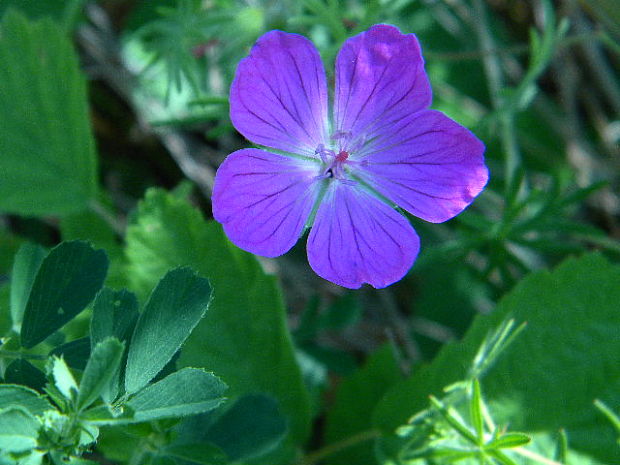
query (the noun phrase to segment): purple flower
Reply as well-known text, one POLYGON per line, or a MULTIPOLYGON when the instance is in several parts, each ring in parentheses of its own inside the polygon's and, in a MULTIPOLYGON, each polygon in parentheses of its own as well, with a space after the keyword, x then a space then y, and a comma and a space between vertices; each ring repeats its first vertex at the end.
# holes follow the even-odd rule
POLYGON ((332 118, 329 117, 327 84, 322 62, 313 44, 303 36, 273 30, 259 38, 248 57, 240 62, 230 91, 231 119, 236 129, 249 140, 268 149, 242 149, 229 155, 217 172, 213 195, 213 213, 232 242, 241 248, 258 255, 274 257, 285 253, 293 246, 306 228, 312 226, 307 245, 308 262, 318 275, 341 286, 357 289, 365 282, 377 288, 385 287, 401 279, 412 265, 419 251, 419 238, 406 218, 394 209, 399 207, 424 220, 438 223, 452 218, 469 205, 485 186, 489 175, 483 159, 484 146, 472 133, 438 111, 429 110, 431 91, 418 42, 414 34, 402 34, 395 26, 377 25, 345 42, 337 57, 332 118))

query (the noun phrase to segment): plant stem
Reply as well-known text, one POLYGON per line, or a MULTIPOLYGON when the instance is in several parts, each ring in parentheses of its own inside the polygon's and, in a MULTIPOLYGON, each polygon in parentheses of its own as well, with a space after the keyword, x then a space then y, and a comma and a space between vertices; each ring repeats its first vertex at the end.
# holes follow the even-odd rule
MULTIPOLYGON (((426 60, 449 61, 458 61, 479 60, 489 55, 519 55, 526 54, 530 49, 529 44, 519 44, 515 45, 486 50, 474 50, 455 52, 448 52, 427 50, 423 53, 426 60)), ((574 34, 564 38, 558 46, 558 50, 563 50, 572 46, 584 43, 590 43, 598 41, 611 48, 618 47, 603 30, 574 34)))
POLYGON ((143 438, 139 443, 137 448, 135 449, 128 462, 128 465, 140 465, 143 461, 143 460, 147 453, 145 449, 146 442, 143 438))
POLYGON ((547 465, 565 465, 561 463, 547 458, 529 450, 520 447, 518 448, 514 448, 510 450, 524 457, 526 457, 540 463, 547 465))
POLYGON ((115 217, 106 207, 97 200, 93 198, 88 205, 90 210, 96 214, 106 222, 114 232, 116 234, 123 237, 125 230, 126 226, 124 222, 115 217))
POLYGON ((0 358, 19 358, 33 360, 46 360, 47 356, 43 355, 33 354, 28 354, 20 352, 15 351, 1 350, 0 348, 0 358))
MULTIPOLYGON (((409 321, 400 315, 397 304, 391 290, 384 289, 377 293, 381 302, 383 311, 384 311, 389 323, 389 328, 402 346, 407 358, 407 362, 409 367, 413 364, 418 362, 422 359, 421 352, 415 340, 413 339, 409 321)), ((406 375, 408 373, 402 373, 406 375)))
POLYGON ((494 109, 502 111, 499 117, 500 127, 500 135, 505 153, 505 193, 511 193, 517 170, 521 163, 521 157, 518 147, 514 124, 514 114, 508 109, 502 109, 504 101, 502 91, 505 85, 501 66, 497 54, 492 52, 497 50, 491 35, 486 13, 486 9, 483 0, 475 0, 474 6, 478 20, 474 22, 479 42, 483 53, 483 63, 488 81, 490 96, 494 109))
POLYGON ((379 437, 381 433, 377 430, 371 429, 359 433, 334 443, 328 445, 316 451, 305 456, 299 461, 299 465, 313 465, 326 457, 334 454, 351 447, 379 437))
MULTIPOLYGON (((609 105, 613 108, 615 113, 620 113, 620 88, 614 71, 607 61, 601 48, 596 42, 587 42, 583 41, 580 46, 589 65, 588 69, 598 83, 601 90, 604 94, 609 105)), ((572 19, 575 27, 579 32, 583 34, 591 32, 583 14, 578 11, 572 19)))

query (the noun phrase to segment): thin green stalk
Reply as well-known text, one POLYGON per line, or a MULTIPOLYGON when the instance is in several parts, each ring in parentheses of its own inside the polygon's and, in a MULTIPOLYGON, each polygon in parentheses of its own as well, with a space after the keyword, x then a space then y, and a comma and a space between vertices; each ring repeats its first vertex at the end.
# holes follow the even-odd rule
POLYGON ((47 360, 48 357, 44 355, 32 354, 28 354, 21 352, 4 350, 0 349, 0 358, 16 358, 14 359, 20 358, 30 360, 47 360))
POLYGON ((491 100, 494 108, 497 109, 501 106, 502 101, 501 92, 504 86, 504 79, 497 53, 498 50, 493 41, 488 23, 487 16, 486 7, 483 0, 474 0, 474 6, 478 20, 474 22, 479 43, 482 50, 483 58, 483 63, 488 81, 491 100))
POLYGON ((345 28, 338 13, 338 3, 330 0, 329 4, 325 4, 322 0, 304 0, 303 3, 305 7, 313 13, 321 21, 328 26, 336 42, 339 43, 343 42, 347 37, 347 33, 345 28))
POLYGON ((422 359, 421 351, 413 337, 409 326, 409 322, 404 320, 399 314, 398 308, 393 293, 388 289, 383 289, 377 293, 390 326, 394 334, 401 344, 406 355, 407 359, 407 365, 410 367, 422 359))
POLYGON ((122 221, 117 218, 101 203, 98 200, 94 199, 89 202, 88 208, 93 212, 103 219, 117 235, 121 236, 125 233, 126 225, 122 221))
POLYGON ((603 413, 610 422, 618 432, 620 435, 620 417, 609 407, 602 401, 597 398, 594 402, 595 407, 602 413, 603 413))
MULTIPOLYGON (((499 110, 503 107, 504 99, 501 94, 505 86, 503 73, 497 53, 493 52, 498 50, 492 38, 487 18, 486 6, 482 0, 475 0, 474 3, 477 19, 474 23, 479 42, 483 53, 483 64, 487 78, 491 100, 495 110, 499 110)), ((521 163, 521 155, 518 148, 514 123, 514 115, 505 108, 501 113, 499 118, 500 126, 500 135, 505 154, 505 173, 506 193, 511 192, 516 178, 517 170, 521 163)))
POLYGON ((135 449, 128 462, 128 465, 141 465, 147 453, 146 449, 147 443, 143 438, 135 449))
MULTIPOLYGON (((593 75, 602 91, 606 97, 606 99, 616 113, 620 113, 620 88, 615 72, 606 59, 600 46, 595 42, 581 42, 580 46, 589 65, 588 69, 593 75)), ((586 33, 591 32, 583 14, 579 13, 574 17, 574 24, 577 30, 581 33, 586 33)))
POLYGON ((367 430, 326 446, 316 451, 305 456, 299 461, 299 465, 312 465, 329 456, 354 446, 376 438, 380 437, 380 433, 378 430, 373 429, 367 430))
POLYGON ((514 448, 510 450, 521 456, 545 465, 565 465, 561 463, 554 460, 548 459, 541 455, 537 453, 524 448, 518 447, 520 448, 514 448))

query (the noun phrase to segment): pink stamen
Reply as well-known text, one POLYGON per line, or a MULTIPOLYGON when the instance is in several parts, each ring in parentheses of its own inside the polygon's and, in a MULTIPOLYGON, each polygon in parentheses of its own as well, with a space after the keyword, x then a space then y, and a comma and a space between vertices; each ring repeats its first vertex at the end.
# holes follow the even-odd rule
POLYGON ((336 162, 341 162, 339 163, 346 161, 349 155, 349 153, 348 152, 343 150, 338 153, 335 158, 336 162))

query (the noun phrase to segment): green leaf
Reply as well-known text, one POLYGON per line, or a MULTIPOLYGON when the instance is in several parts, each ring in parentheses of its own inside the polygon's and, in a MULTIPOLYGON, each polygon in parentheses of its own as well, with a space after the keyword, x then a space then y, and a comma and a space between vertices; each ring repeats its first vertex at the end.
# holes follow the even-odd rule
POLYGON ((151 458, 150 461, 151 465, 177 465, 177 461, 176 461, 172 458, 168 456, 166 456, 158 455, 151 458))
POLYGON ((67 2, 64 0, 49 0, 45 2, 41 2, 38 0, 3 0, 0 4, 0 13, 1 13, 10 8, 17 8, 26 15, 32 18, 51 16, 60 19, 67 2))
POLYGON ((230 462, 227 456, 221 449, 214 445, 206 443, 195 443, 193 444, 183 444, 170 446, 165 449, 165 453, 170 456, 175 458, 184 460, 203 465, 225 465, 230 462))
POLYGON ((527 323, 523 322, 520 326, 516 326, 514 318, 503 321, 492 330, 487 333, 483 339, 472 361, 468 374, 468 378, 471 377, 477 378, 484 375, 488 369, 494 365, 497 360, 501 355, 519 335, 525 328, 527 323))
POLYGON ((7 367, 4 376, 4 382, 10 384, 18 384, 26 386, 41 392, 46 382, 45 374, 25 359, 18 358, 11 362, 7 367))
POLYGON ((45 456, 47 452, 36 450, 37 449, 30 451, 30 453, 24 456, 20 456, 17 463, 19 465, 42 465, 44 456, 45 456))
POLYGON ((53 378, 55 386, 58 390, 65 398, 70 400, 74 399, 78 390, 77 384, 68 366, 62 358, 55 357, 51 359, 51 374, 53 378))
POLYGON ((25 309, 21 332, 21 342, 24 347, 30 348, 41 342, 81 312, 92 300, 103 284, 107 270, 108 262, 105 252, 101 250, 95 250, 87 243, 76 241, 62 243, 50 251, 41 264, 37 274, 25 309))
POLYGON ((0 451, 17 453, 24 452, 35 448, 37 444, 37 439, 40 423, 26 410, 13 407, 0 409, 0 451))
MULTIPOLYGON (((87 210, 63 216, 60 220, 59 224, 62 241, 81 240, 91 243, 93 247, 105 249, 110 261, 110 267, 106 280, 106 286, 119 289, 127 286, 126 277, 124 273, 124 263, 123 250, 118 238, 118 234, 111 225, 116 219, 118 213, 108 205, 112 204, 101 193, 98 200, 94 200, 92 209, 87 210)), ((83 0, 71 0, 75 1, 85 1, 83 0)))
POLYGON ((111 249, 115 249, 119 248, 119 244, 116 233, 107 219, 114 218, 116 213, 108 206, 110 202, 103 198, 96 205, 95 209, 88 210, 68 215, 62 217, 59 225, 62 239, 63 241, 78 240, 82 240, 90 242, 97 247, 104 248, 109 253, 111 249))
POLYGON ((307 302, 306 307, 301 315, 299 323, 293 333, 294 339, 297 344, 301 344, 311 342, 315 340, 318 332, 325 330, 341 330, 356 323, 361 315, 362 309, 358 298, 352 291, 337 298, 326 308, 321 310, 321 301, 317 295, 314 296, 307 302))
POLYGON ((51 361, 49 361, 47 369, 48 373, 49 382, 45 385, 44 390, 45 393, 48 397, 59 409, 51 413, 56 413, 61 414, 57 411, 68 411, 71 407, 71 401, 65 397, 55 385, 53 375, 51 371, 51 361))
POLYGON ((493 450, 488 452, 491 456, 497 460, 500 464, 505 465, 518 465, 517 462, 516 462, 502 452, 498 450, 493 450))
POLYGON ((614 441, 611 429, 591 405, 595 398, 602 399, 614 407, 618 405, 617 393, 620 389, 620 366, 617 362, 620 351, 620 313, 617 306, 620 301, 620 266, 611 264, 599 254, 590 254, 577 259, 569 259, 552 271, 539 271, 527 277, 502 299, 493 313, 477 318, 461 343, 445 345, 433 363, 416 371, 413 376, 391 389, 374 412, 375 424, 389 431, 406 422, 408 416, 425 408, 429 394, 440 394, 443 387, 467 378, 469 367, 486 335, 507 320, 514 319, 517 325, 527 321, 527 327, 503 352, 481 381, 492 416, 498 424, 510 424, 511 428, 527 433, 544 431, 553 432, 565 427, 573 449, 591 454, 603 462, 620 463, 620 451, 609 446, 614 441))
POLYGON ((11 279, 11 316, 14 330, 19 331, 26 306, 37 272, 46 254, 45 249, 39 245, 31 243, 23 243, 15 256, 11 279))
POLYGON ((127 404, 134 412, 134 422, 158 420, 156 419, 183 417, 205 412, 213 409, 220 405, 224 400, 223 394, 227 387, 218 377, 202 369, 190 368, 185 368, 168 376, 162 380, 146 387, 129 400, 127 404))
POLYGON ((154 290, 138 320, 129 346, 125 382, 126 392, 133 393, 140 389, 157 375, 178 350, 204 315, 211 299, 211 288, 207 279, 200 277, 188 268, 178 268, 167 273, 154 290))
POLYGON ((349 292, 337 298, 326 310, 319 314, 319 327, 323 329, 341 330, 356 323, 360 319, 362 311, 362 307, 357 295, 353 292, 349 292))
POLYGON ((614 427, 618 434, 620 434, 620 416, 614 412, 603 402, 597 399, 594 403, 595 407, 607 418, 614 427))
POLYGON ((523 446, 528 444, 531 440, 529 436, 525 434, 521 433, 506 433, 496 439, 491 441, 485 445, 485 449, 496 449, 511 448, 523 446))
POLYGON ((70 40, 60 26, 49 19, 33 22, 14 11, 9 11, 4 16, 0 25, 0 64, 0 148, 0 211, 26 215, 59 215, 85 210, 97 191, 95 147, 90 129, 85 80, 80 71, 77 57, 70 40))
POLYGON ((126 290, 117 291, 107 288, 105 288, 100 291, 95 300, 93 306, 93 312, 90 330, 91 347, 109 337, 114 337, 121 341, 128 341, 130 336, 134 329, 138 316, 138 303, 134 294, 126 290))
POLYGON ((79 370, 84 370, 90 356, 91 350, 91 345, 90 338, 86 337, 78 339, 60 345, 50 351, 49 355, 52 356, 62 357, 63 359, 69 367, 79 370))
POLYGON ((294 341, 297 345, 314 341, 319 331, 319 313, 321 302, 318 295, 314 295, 307 301, 301 314, 297 325, 293 332, 294 341))
POLYGON ((11 333, 12 324, 10 316, 10 312, 7 310, 10 306, 10 287, 7 282, 3 282, 5 283, 0 283, 0 334, 7 335, 11 333))
MULTIPOLYGON (((138 304, 135 294, 125 290, 116 291, 104 287, 97 296, 93 305, 93 313, 90 330, 91 336, 91 344, 102 341, 108 337, 114 337, 123 342, 128 342, 135 327, 139 315, 138 310, 138 304)), ((111 402, 117 397, 120 387, 124 369, 120 369, 115 375, 108 388, 101 394, 104 401, 111 402)), ((121 363, 126 367, 126 350, 124 359, 121 363)))
POLYGON ((124 344, 114 338, 108 338, 97 344, 92 352, 85 369, 80 383, 76 406, 80 410, 84 409, 95 401, 112 380, 120 366, 122 356, 124 349, 124 344))
POLYGON ((439 400, 433 396, 430 396, 431 405, 436 409, 452 428, 456 432, 466 441, 467 441, 474 445, 478 444, 475 436, 464 423, 454 408, 445 405, 439 400))
POLYGON ((213 423, 206 433, 204 439, 216 445, 223 450, 232 461, 243 461, 263 455, 275 449, 287 434, 287 422, 279 410, 277 401, 268 396, 256 394, 241 397, 220 417, 213 423))
MULTIPOLYGON (((489 298, 489 290, 486 283, 476 277, 465 261, 461 259, 455 259, 452 252, 446 253, 437 246, 430 245, 421 253, 419 266, 417 275, 416 298, 412 300, 412 314, 431 323, 435 323, 439 329, 446 328, 445 332, 438 337, 432 334, 416 331, 415 338, 426 358, 431 359, 441 347, 442 342, 462 335, 469 326, 473 317, 476 313, 477 302, 486 302, 489 298), (455 302, 458 302, 458 312, 454 309, 455 302)), ((456 248, 460 254, 470 246, 462 245, 456 248)))
POLYGON ((0 227, 0 273, 9 275, 14 265, 15 257, 20 247, 25 241, 19 236, 13 233, 7 228, 7 224, 0 227))
POLYGON ((79 435, 78 444, 81 448, 87 446, 94 444, 97 440, 99 436, 99 427, 95 425, 87 423, 82 423, 80 426, 80 431, 79 435))
POLYGON ((105 455, 105 458, 116 463, 129 463, 135 452, 139 449, 143 447, 143 438, 137 435, 133 434, 125 428, 103 428, 97 444, 97 451, 105 455))
POLYGON ((474 379, 472 383, 472 393, 470 403, 470 412, 471 422, 475 431, 478 444, 484 443, 484 432, 483 407, 484 409, 480 386, 478 379, 474 379))
MULTIPOLYGON (((395 348, 390 344, 386 344, 371 355, 365 366, 355 373, 342 381, 338 388, 333 405, 328 408, 325 429, 325 439, 327 444, 338 442, 373 428, 371 418, 373 408, 389 388, 402 379, 401 373, 395 355, 395 348)), ((347 449, 330 457, 330 464, 337 465, 347 465, 351 464, 370 465, 375 463, 372 447, 372 441, 369 441, 347 449)))
POLYGON ((26 410, 33 415, 42 415, 45 411, 53 409, 49 402, 35 391, 24 386, 5 384, 0 384, 0 406, 5 407, 20 407, 26 410))
POLYGON ((565 430, 560 430, 558 433, 556 449, 555 448, 554 459, 555 460, 561 463, 567 463, 568 447, 568 441, 565 430))
POLYGON ((62 465, 98 465, 100 462, 92 460, 88 460, 80 457, 71 456, 67 459, 62 461, 62 465))
POLYGON ((219 224, 212 221, 206 223, 200 213, 183 200, 160 190, 149 190, 129 226, 127 234, 127 253, 130 277, 134 288, 142 294, 154 286, 158 279, 172 266, 187 265, 209 278, 214 290, 214 300, 207 314, 194 331, 184 347, 178 365, 206 367, 221 376, 231 386, 228 395, 233 398, 249 393, 262 392, 272 395, 279 401, 283 412, 288 418, 292 437, 299 444, 305 439, 309 431, 309 401, 294 354, 286 323, 284 304, 276 278, 265 273, 255 257, 236 248, 225 237, 219 224))
MULTIPOLYGON (((469 458, 473 459, 479 454, 475 451, 465 451, 457 449, 443 448, 435 449, 428 452, 428 457, 445 461, 444 463, 457 463, 465 459, 469 458)), ((476 463, 480 463, 479 461, 476 463)))
POLYGON ((133 410, 122 406, 113 406, 108 403, 104 403, 86 410, 80 414, 80 419, 88 422, 93 425, 100 426, 106 426, 133 423, 133 410))

